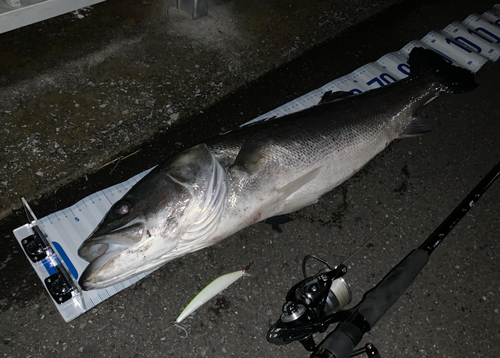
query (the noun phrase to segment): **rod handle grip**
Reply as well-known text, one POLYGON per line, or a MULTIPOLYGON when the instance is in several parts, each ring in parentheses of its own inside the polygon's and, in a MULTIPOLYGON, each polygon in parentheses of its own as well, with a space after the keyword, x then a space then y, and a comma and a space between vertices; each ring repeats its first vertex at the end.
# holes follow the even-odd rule
POLYGON ((371 290, 366 293, 364 298, 358 307, 358 311, 367 321, 371 328, 380 320, 413 282, 417 276, 427 263, 429 259, 429 254, 425 251, 421 249, 415 249, 385 276, 381 282, 371 290))

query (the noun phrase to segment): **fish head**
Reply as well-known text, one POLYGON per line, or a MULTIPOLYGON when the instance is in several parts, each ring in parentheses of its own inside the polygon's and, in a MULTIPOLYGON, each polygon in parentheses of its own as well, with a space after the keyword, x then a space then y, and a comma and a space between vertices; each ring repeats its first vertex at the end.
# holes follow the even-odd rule
POLYGON ((79 256, 90 263, 79 278, 80 286, 85 290, 97 289, 111 286, 138 274, 158 267, 175 258, 207 246, 222 212, 226 186, 223 170, 205 145, 200 145, 183 152, 154 169, 129 190, 125 195, 112 206, 95 230, 82 244, 78 251, 79 256))
POLYGON ((190 198, 189 192, 181 185, 175 182, 167 176, 154 175, 138 183, 122 198, 113 205, 97 228, 84 242, 78 250, 78 255, 90 263, 82 274, 80 281, 82 288, 87 290, 110 286, 131 277, 140 272, 156 267, 158 262, 162 258, 156 253, 167 252, 175 247, 180 229, 180 222, 186 208, 189 204, 190 198), (151 249, 157 250, 155 254, 151 249))

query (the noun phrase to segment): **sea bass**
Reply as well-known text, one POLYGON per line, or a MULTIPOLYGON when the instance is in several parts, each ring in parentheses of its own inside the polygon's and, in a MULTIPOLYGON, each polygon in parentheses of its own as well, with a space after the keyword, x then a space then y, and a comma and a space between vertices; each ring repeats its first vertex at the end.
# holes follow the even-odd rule
POLYGON ((429 131, 429 127, 417 120, 414 112, 441 93, 463 93, 477 88, 472 72, 448 64, 437 53, 416 47, 410 54, 409 62, 411 73, 407 78, 384 87, 357 95, 341 92, 325 94, 318 105, 292 114, 247 127, 185 150, 156 167, 134 186, 112 207, 92 234, 81 245, 77 254, 90 263, 78 281, 84 290, 98 289, 113 285, 147 270, 151 270, 186 254, 212 245, 245 227, 268 218, 289 213, 317 202, 320 196, 336 187, 354 174, 395 139, 421 135, 429 131))

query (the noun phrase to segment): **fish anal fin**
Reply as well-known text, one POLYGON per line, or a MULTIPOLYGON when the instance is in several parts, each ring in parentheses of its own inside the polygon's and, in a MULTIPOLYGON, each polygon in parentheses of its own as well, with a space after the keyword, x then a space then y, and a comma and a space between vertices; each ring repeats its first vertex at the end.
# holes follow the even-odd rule
POLYGON ((405 129, 399 136, 399 138, 403 138, 419 136, 423 135, 431 131, 432 129, 426 124, 417 119, 413 119, 408 125, 405 129))

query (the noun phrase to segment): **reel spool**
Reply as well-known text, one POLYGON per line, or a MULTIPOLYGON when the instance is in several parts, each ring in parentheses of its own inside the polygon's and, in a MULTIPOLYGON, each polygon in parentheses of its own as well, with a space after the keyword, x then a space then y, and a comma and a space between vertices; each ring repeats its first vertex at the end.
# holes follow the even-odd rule
POLYGON ((325 314, 330 315, 338 312, 348 305, 352 300, 352 295, 350 287, 344 278, 340 277, 332 282, 329 293, 327 297, 325 308, 325 314))
MULTIPOLYGON (((324 315, 329 315, 337 313, 350 303, 352 299, 352 294, 349 286, 345 280, 341 277, 332 281, 331 284, 330 289, 326 298, 324 308, 324 315)), ((287 323, 292 322, 298 319, 307 312, 306 305, 292 301, 289 301, 283 305, 283 311, 280 318, 282 322, 287 323)), ((303 297, 297 297, 297 301, 304 301, 303 297)))
POLYGON ((327 329, 329 324, 344 320, 351 312, 341 310, 351 302, 352 296, 349 286, 342 276, 348 271, 345 265, 331 266, 325 261, 317 257, 309 255, 304 258, 302 266, 304 276, 303 280, 290 289, 286 297, 286 302, 283 306, 282 313, 278 321, 268 330, 267 339, 270 343, 281 345, 297 340, 301 342, 307 350, 312 351, 317 347, 311 335, 317 332, 323 332, 327 329), (306 262, 312 258, 327 265, 314 276, 308 277, 306 270, 306 262))

